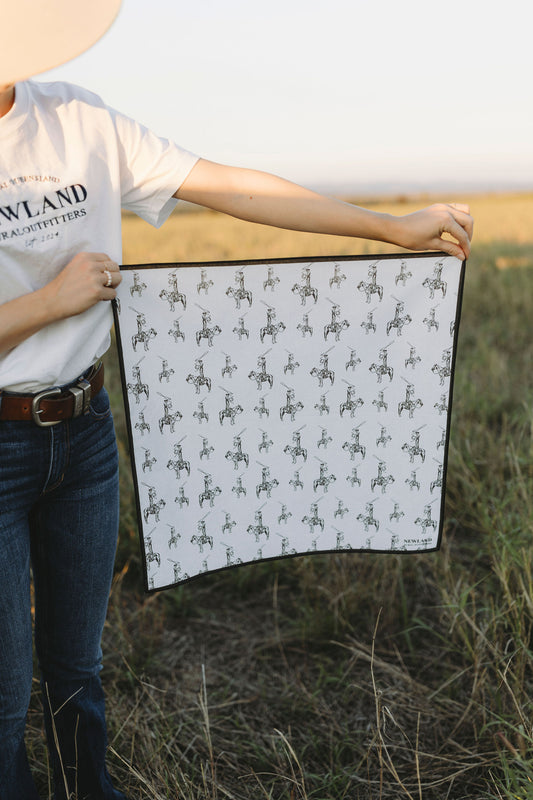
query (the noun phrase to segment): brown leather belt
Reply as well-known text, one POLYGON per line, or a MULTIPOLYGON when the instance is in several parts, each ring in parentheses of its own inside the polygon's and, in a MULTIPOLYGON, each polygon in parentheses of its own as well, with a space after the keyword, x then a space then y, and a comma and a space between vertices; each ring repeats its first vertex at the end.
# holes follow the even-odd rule
POLYGON ((33 395, 8 394, 0 392, 0 420, 25 421, 32 421, 42 427, 48 427, 66 419, 75 418, 88 412, 91 399, 96 396, 103 386, 104 382, 104 367, 100 361, 85 377, 62 389, 58 388, 51 388, 33 395))

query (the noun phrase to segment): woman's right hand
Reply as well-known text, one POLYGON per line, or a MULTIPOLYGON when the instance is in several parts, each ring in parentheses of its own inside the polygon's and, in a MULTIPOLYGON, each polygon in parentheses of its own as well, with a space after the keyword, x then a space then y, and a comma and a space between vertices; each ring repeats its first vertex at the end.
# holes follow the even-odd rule
POLYGON ((38 331, 50 324, 81 313, 103 300, 111 301, 116 295, 115 288, 122 280, 118 264, 103 253, 78 253, 53 280, 42 288, 6 302, 0 305, 0 354, 8 351, 38 331))
POLYGON ((80 314, 102 300, 112 300, 116 295, 115 289, 122 280, 118 264, 103 253, 91 253, 81 252, 76 255, 53 280, 42 289, 43 298, 49 306, 50 313, 58 319, 80 314))

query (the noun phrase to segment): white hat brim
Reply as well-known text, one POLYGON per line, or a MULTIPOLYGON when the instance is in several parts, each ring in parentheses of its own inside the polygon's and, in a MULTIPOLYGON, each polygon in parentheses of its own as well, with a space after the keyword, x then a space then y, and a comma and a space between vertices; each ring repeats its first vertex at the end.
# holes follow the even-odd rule
POLYGON ((0 24, 0 84, 10 84, 23 80, 60 65, 89 49, 110 27, 119 11, 121 0, 13 0, 7 9, 3 6, 0 24))

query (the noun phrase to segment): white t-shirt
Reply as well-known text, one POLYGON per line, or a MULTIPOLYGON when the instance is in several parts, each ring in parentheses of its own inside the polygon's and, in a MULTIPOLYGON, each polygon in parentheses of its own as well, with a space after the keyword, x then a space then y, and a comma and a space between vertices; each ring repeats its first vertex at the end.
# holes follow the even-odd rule
MULTIPOLYGON (((99 97, 78 87, 63 82, 43 83, 28 81, 16 85, 15 104, 8 114, 0 119, 0 304, 40 288, 52 280, 78 252, 101 252, 121 263, 121 208, 131 210, 158 228, 165 221, 177 202, 172 197, 197 161, 196 156, 153 134, 141 125, 107 107, 99 97)), ((84 313, 49 325, 0 357, 0 388, 17 392, 34 392, 74 380, 103 354, 108 346, 112 317, 110 303, 101 302, 84 313)))

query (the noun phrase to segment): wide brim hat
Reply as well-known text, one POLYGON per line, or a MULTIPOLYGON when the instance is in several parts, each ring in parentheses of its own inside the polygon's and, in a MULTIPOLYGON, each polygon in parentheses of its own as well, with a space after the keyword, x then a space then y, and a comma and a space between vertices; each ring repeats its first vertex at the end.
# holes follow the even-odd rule
POLYGON ((89 49, 111 26, 120 8, 121 0, 12 0, 8 3, 2 2, 0 18, 0 85, 11 84, 39 74, 62 64, 89 49))

